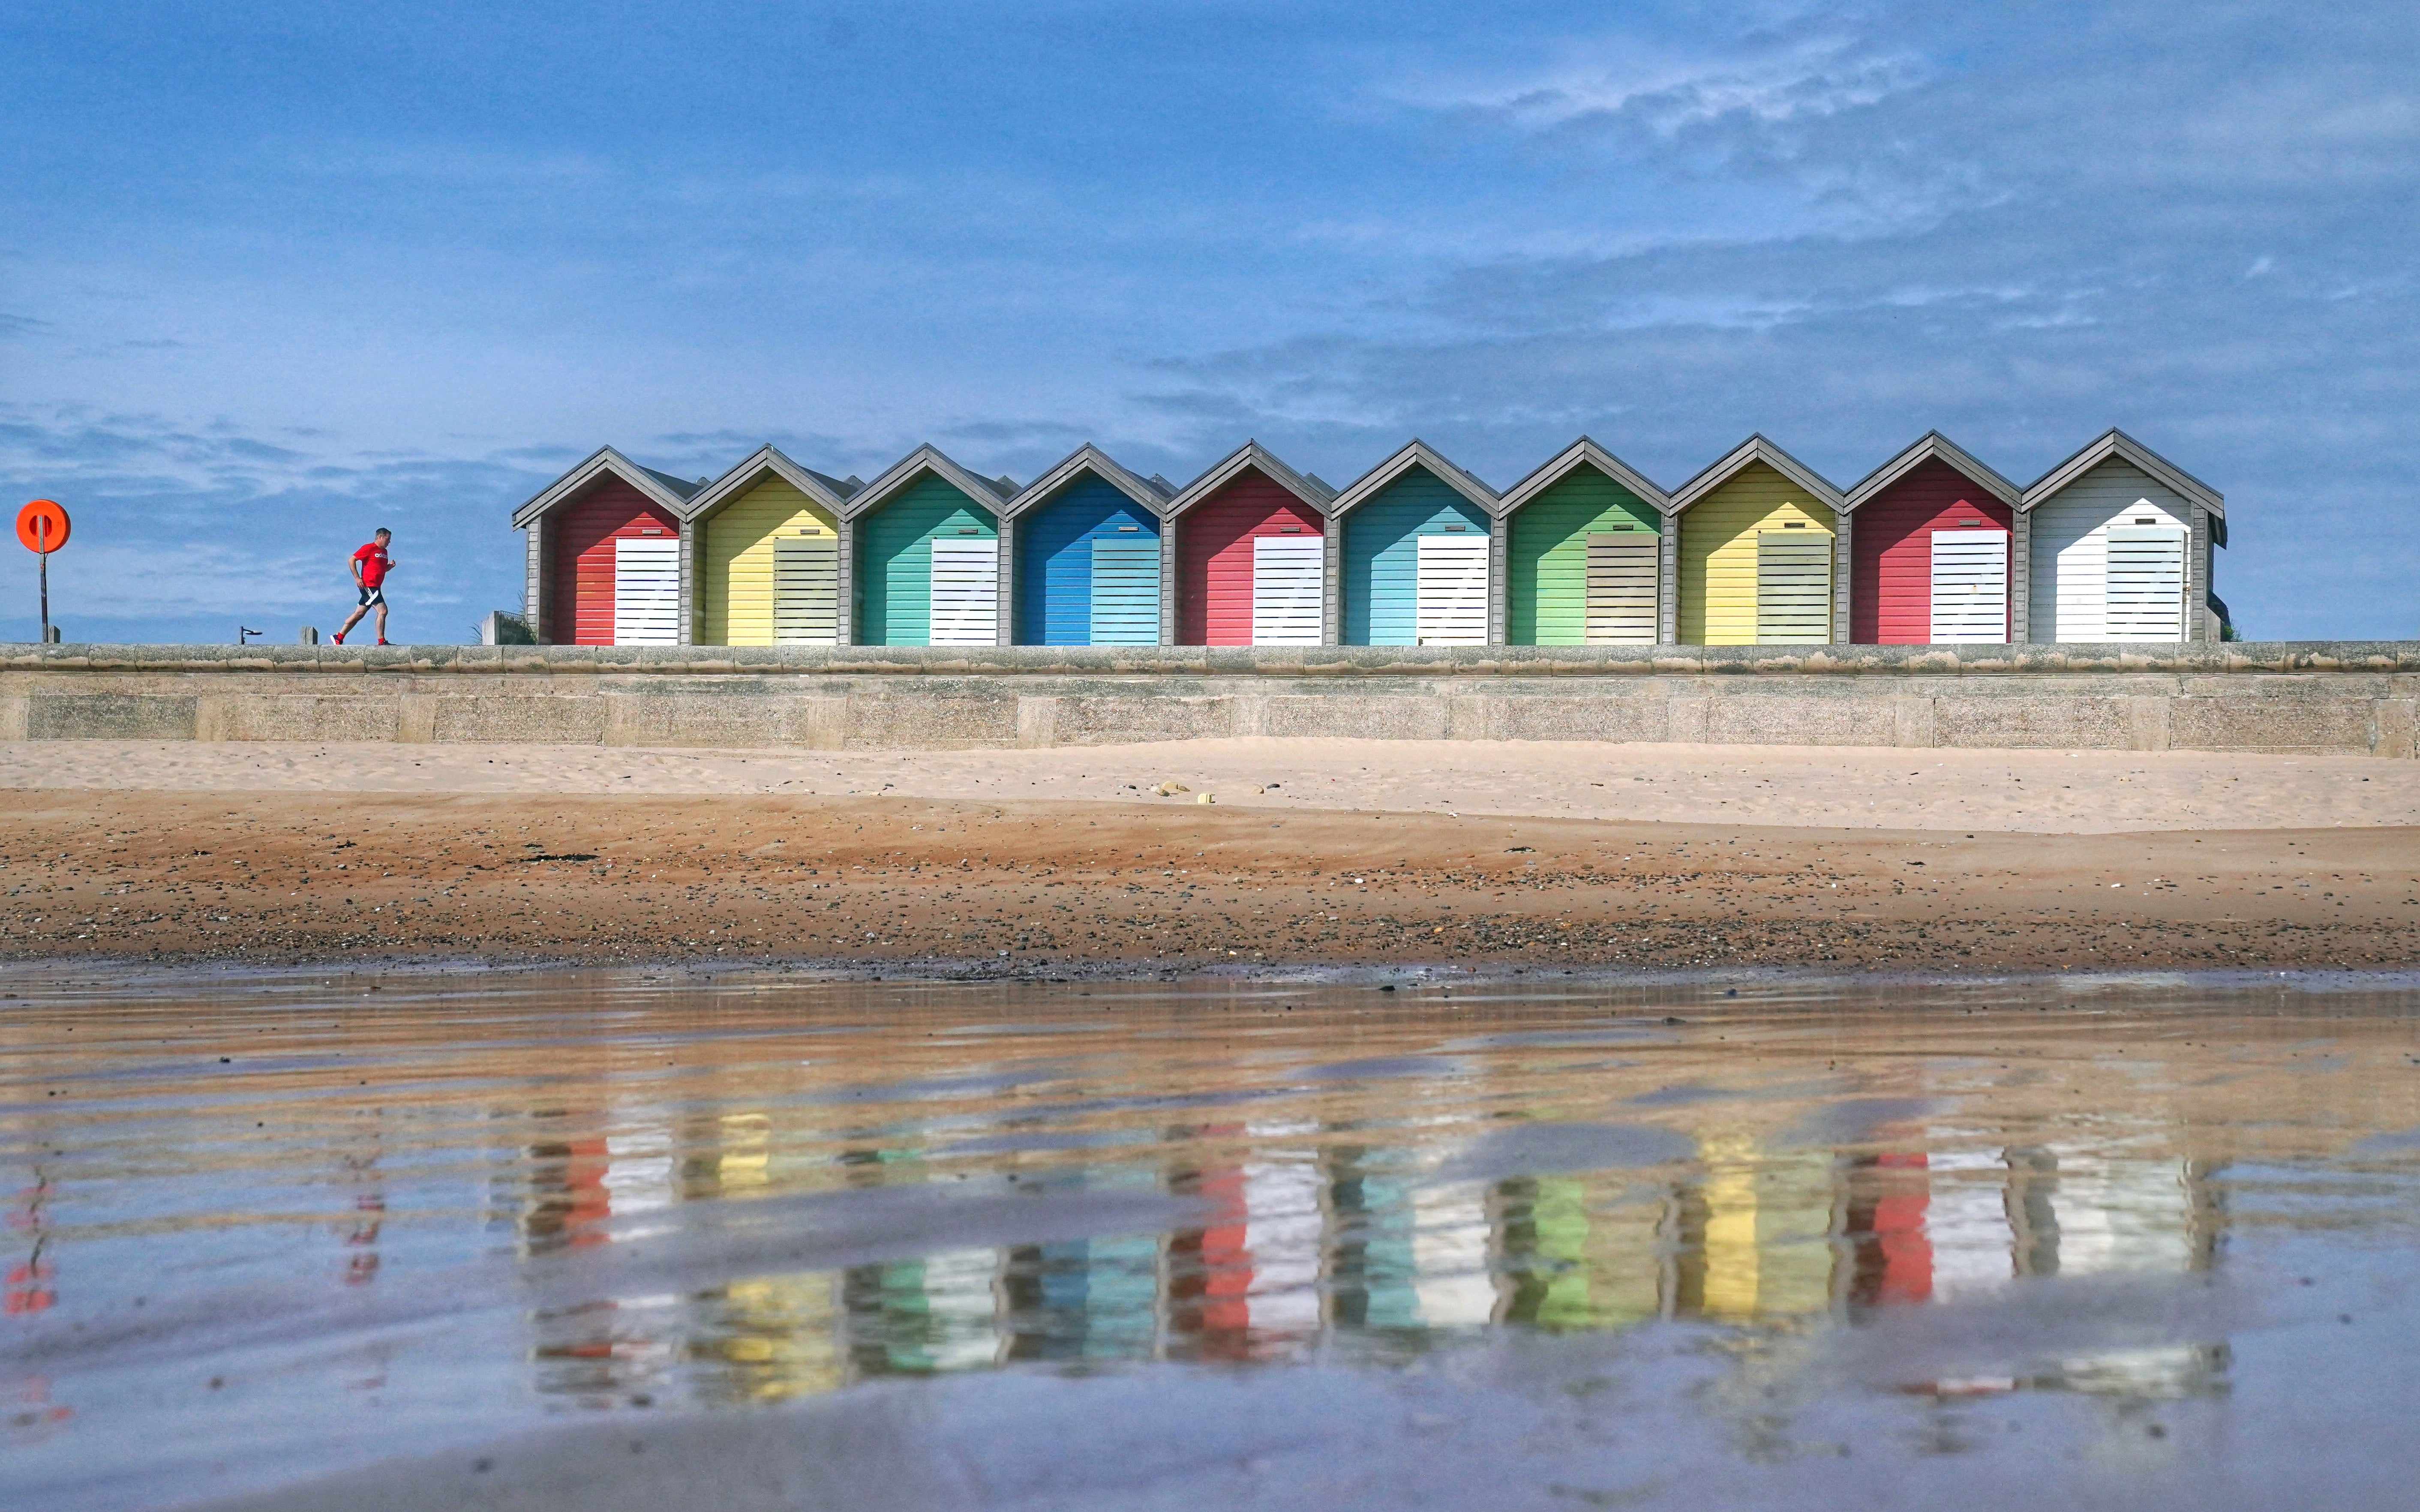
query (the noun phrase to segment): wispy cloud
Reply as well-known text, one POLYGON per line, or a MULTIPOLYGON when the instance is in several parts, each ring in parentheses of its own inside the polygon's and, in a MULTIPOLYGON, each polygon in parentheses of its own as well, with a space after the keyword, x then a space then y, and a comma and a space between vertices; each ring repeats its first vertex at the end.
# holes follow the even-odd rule
POLYGON ((1674 142, 1688 132, 1725 121, 1772 129, 1824 118, 1878 102, 1932 77, 1938 67, 1917 53, 1876 45, 1854 34, 1747 39, 1722 52, 1687 52, 1625 38, 1606 39, 1570 48, 1563 57, 1527 74, 1420 80, 1405 95, 1410 103, 1535 131, 1594 131, 1620 139, 1674 142))

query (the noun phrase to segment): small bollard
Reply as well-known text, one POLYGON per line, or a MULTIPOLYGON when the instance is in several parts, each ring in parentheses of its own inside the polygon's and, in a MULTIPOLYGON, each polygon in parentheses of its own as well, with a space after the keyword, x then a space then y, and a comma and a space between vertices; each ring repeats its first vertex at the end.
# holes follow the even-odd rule
POLYGON ((300 628, 298 635, 298 644, 304 646, 317 646, 319 642, 319 632, 316 626, 304 625, 300 628))

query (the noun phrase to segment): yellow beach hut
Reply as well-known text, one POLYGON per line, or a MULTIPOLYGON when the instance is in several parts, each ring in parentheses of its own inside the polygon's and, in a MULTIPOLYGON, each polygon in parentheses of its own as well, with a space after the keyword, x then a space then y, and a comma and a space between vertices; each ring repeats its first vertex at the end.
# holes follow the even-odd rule
POLYGON ((684 616, 691 643, 732 646, 836 645, 841 641, 841 588, 846 570, 839 521, 844 503, 860 486, 857 479, 837 479, 803 467, 768 444, 690 500, 682 529, 691 567, 684 616))
POLYGON ((1673 640, 1684 644, 1822 643, 1847 639, 1845 594, 1839 589, 1838 557, 1845 532, 1841 490, 1759 434, 1673 492, 1669 508, 1679 532, 1673 640))

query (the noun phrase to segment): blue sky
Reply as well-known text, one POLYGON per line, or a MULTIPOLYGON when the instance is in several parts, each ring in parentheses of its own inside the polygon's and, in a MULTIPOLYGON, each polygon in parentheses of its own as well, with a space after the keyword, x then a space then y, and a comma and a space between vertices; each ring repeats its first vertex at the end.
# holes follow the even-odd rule
MULTIPOLYGON (((59 4, 0 17, 0 482, 8 501, 59 497, 78 524, 54 572, 54 609, 74 639, 215 640, 342 617, 345 555, 379 523, 397 530, 397 638, 449 641, 520 595, 512 507, 602 442, 687 477, 718 473, 768 439, 809 466, 868 476, 920 440, 1022 481, 1084 440, 1182 483, 1249 436, 1341 484, 1418 433, 1500 488, 1585 430, 1669 486, 1758 429, 1845 485, 1933 425, 2023 484, 2114 423, 2226 493, 2232 532, 2216 580, 2250 637, 2420 636, 2413 416, 2420 394, 2420 34, 2407 5, 1474 7, 1459 4, 634 5, 59 4)), ((31 638, 31 558, 0 574, 0 634, 31 638)))

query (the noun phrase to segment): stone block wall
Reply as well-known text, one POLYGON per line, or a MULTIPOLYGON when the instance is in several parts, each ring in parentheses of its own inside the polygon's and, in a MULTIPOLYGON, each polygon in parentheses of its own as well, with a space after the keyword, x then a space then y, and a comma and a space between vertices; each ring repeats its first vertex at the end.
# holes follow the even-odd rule
POLYGON ((2420 642, 2156 646, 1691 648, 876 648, 253 647, 22 646, 0 649, 0 739, 482 742, 737 748, 964 748, 1098 745, 1249 735, 1414 739, 1569 740, 1911 748, 2176 749, 2360 754, 2411 760, 2420 724, 2420 642))

